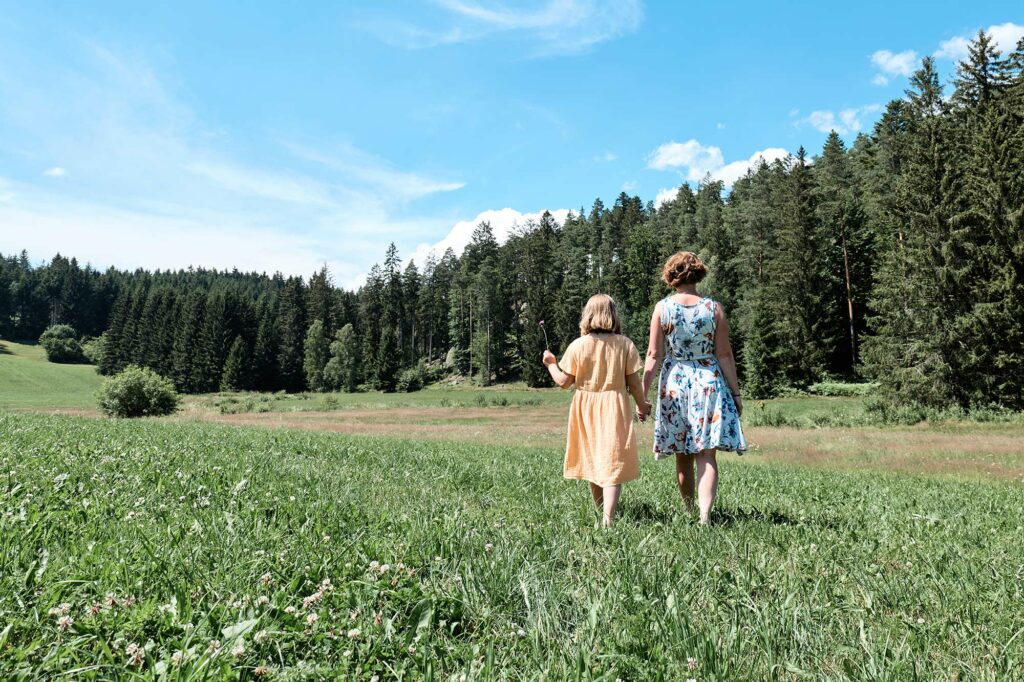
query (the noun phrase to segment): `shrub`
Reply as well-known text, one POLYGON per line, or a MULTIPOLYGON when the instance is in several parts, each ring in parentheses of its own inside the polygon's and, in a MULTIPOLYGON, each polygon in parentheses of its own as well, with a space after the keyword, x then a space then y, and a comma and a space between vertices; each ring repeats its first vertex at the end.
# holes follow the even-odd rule
POLYGON ((872 383, 850 383, 831 381, 824 381, 810 385, 807 389, 807 392, 813 395, 832 397, 849 397, 868 396, 873 394, 878 389, 878 384, 872 383))
POLYGON ((70 325, 52 325, 44 331, 39 340, 45 351, 49 361, 55 363, 82 363, 86 359, 76 333, 70 325))
POLYGON ((159 416, 173 413, 178 407, 180 398, 171 382, 150 369, 131 365, 118 374, 104 381, 98 393, 99 408, 108 416, 121 417, 159 416))
POLYGON ((423 386, 423 378, 421 373, 418 368, 412 368, 402 371, 398 378, 395 389, 398 392, 414 392, 420 390, 423 386))
POLYGON ((81 341, 82 352, 86 360, 91 364, 98 365, 102 357, 104 350, 104 345, 106 338, 105 334, 98 337, 84 338, 81 341))

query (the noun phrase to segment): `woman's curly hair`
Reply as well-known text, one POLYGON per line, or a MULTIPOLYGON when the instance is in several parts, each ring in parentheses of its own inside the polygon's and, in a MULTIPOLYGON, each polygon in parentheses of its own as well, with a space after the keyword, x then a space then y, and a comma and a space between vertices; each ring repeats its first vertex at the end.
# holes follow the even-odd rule
POLYGON ((688 284, 696 284, 703 280, 708 272, 704 263, 695 253, 687 251, 680 251, 669 257, 663 269, 662 279, 669 287, 676 288, 688 284))

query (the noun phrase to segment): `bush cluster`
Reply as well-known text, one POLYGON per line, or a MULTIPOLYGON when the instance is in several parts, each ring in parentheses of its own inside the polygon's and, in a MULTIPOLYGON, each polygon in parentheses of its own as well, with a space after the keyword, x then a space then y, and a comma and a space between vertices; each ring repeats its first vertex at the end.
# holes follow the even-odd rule
POLYGON ((147 416, 160 416, 170 414, 176 411, 180 402, 180 398, 171 381, 159 375, 151 369, 130 365, 118 374, 104 381, 98 392, 98 403, 102 412, 109 416, 129 418, 147 416))

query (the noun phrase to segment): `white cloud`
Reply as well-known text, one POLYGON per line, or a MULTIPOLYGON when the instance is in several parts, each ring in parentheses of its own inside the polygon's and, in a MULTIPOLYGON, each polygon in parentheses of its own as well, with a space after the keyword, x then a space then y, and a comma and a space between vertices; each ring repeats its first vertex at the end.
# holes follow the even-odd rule
MULTIPOLYGON (((781 148, 769 148, 756 152, 748 158, 726 163, 721 149, 715 146, 706 146, 692 139, 684 143, 672 142, 661 145, 648 157, 648 168, 659 170, 678 170, 687 182, 698 182, 710 174, 713 179, 723 181, 728 187, 763 159, 768 163, 788 156, 788 152, 781 148)), ((663 193, 670 190, 663 190, 657 196, 661 197, 663 193)))
POLYGON ((57 166, 46 169, 42 174, 48 177, 63 177, 66 175, 66 171, 63 167, 57 166))
POLYGON ((434 0, 434 4, 443 11, 442 17, 433 17, 433 25, 425 26, 383 14, 361 24, 387 43, 409 49, 418 49, 450 44, 473 42, 501 35, 519 38, 526 47, 528 56, 534 57, 584 53, 598 44, 635 31, 643 21, 642 0, 548 0, 539 6, 501 3, 490 0, 434 0))
POLYGON ((887 85, 891 78, 899 76, 909 77, 917 66, 918 56, 917 51, 911 50, 895 53, 888 50, 879 50, 871 55, 871 61, 880 71, 874 78, 872 82, 877 85, 887 85))
POLYGON ((703 145, 694 139, 681 143, 674 141, 660 145, 648 158, 648 168, 659 170, 686 168, 686 180, 691 181, 699 181, 707 174, 725 165, 723 153, 719 147, 703 145))
POLYGON ((625 181, 621 187, 621 191, 628 193, 632 192, 638 187, 638 183, 635 181, 625 181))
POLYGON ((806 124, 821 132, 828 133, 833 130, 842 135, 858 132, 863 129, 866 117, 881 110, 881 105, 873 104, 862 107, 841 109, 837 114, 830 110, 822 110, 814 111, 806 117, 797 122, 797 125, 806 124))
MULTIPOLYGON (((1017 44, 1024 36, 1024 26, 1011 22, 1001 24, 991 25, 986 30, 994 42, 997 49, 1004 55, 1014 50, 1017 44)), ((958 61, 965 59, 968 55, 968 47, 971 41, 975 39, 976 32, 967 35, 955 36, 940 43, 939 48, 933 55, 938 58, 946 58, 958 61)))
POLYGON ((654 203, 655 208, 660 208, 663 204, 676 199, 679 187, 673 188, 666 188, 659 190, 655 198, 654 203))
MULTIPOLYGON (((423 243, 418 246, 411 256, 420 268, 431 253, 439 259, 448 248, 452 248, 456 255, 461 254, 466 245, 470 243, 473 232, 481 222, 488 222, 497 241, 502 244, 515 230, 531 221, 535 222, 539 221, 544 212, 543 210, 531 213, 523 213, 511 208, 505 208, 496 210, 487 210, 480 213, 473 219, 456 222, 444 238, 433 244, 423 243)), ((570 209, 549 210, 555 220, 560 224, 564 223, 570 209)))

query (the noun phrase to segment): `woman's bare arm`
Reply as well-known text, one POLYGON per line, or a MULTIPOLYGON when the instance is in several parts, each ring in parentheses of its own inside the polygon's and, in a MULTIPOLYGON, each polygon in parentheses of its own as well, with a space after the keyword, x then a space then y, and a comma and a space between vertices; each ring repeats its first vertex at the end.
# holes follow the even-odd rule
POLYGON ((729 337, 729 325, 723 307, 718 303, 715 312, 716 323, 715 340, 715 351, 722 373, 737 404, 738 411, 742 412, 742 405, 741 401, 735 361, 729 337))
POLYGON ((543 357, 543 362, 547 368, 554 382, 560 387, 564 389, 571 387, 574 383, 575 379, 574 375, 566 373, 559 368, 557 363, 557 359, 552 352, 545 350, 543 357))
POLYGON ((643 377, 642 390, 644 396, 648 396, 658 366, 663 358, 664 350, 664 333, 661 327, 661 302, 655 306, 650 325, 649 343, 646 355, 643 377))

